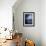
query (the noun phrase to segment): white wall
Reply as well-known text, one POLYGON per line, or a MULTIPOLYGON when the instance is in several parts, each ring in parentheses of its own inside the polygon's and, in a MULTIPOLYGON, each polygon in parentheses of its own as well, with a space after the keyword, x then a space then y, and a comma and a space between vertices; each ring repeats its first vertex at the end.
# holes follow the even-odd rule
POLYGON ((41 37, 42 39, 41 38, 42 42, 42 46, 46 46, 46 0, 42 0, 41 3, 41 37))
POLYGON ((6 27, 10 29, 12 28, 12 7, 16 1, 17 0, 0 0, 0 27, 6 27))
POLYGON ((41 1, 39 0, 23 0, 17 8, 17 10, 16 8, 14 13, 15 19, 14 17, 15 21, 15 29, 19 30, 18 31, 18 32, 22 32, 24 37, 24 38, 28 37, 26 38, 31 39, 35 41, 36 46, 41 46, 41 17, 40 13, 41 7, 41 1), (35 12, 35 27, 24 27, 23 24, 23 12, 35 12))

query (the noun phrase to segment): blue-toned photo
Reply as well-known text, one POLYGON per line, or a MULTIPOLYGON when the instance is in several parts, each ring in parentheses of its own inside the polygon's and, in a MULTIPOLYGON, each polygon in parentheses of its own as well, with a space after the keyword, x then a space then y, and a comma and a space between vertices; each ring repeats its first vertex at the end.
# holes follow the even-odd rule
POLYGON ((25 24, 32 24, 32 14, 25 14, 25 24))
POLYGON ((35 12, 23 12, 23 26, 27 27, 31 27, 35 25, 35 12))

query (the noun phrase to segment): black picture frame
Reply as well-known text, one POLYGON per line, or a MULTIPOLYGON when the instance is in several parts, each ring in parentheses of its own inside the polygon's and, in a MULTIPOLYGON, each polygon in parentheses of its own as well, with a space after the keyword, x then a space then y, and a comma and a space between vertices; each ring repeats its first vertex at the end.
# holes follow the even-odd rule
POLYGON ((23 12, 23 26, 28 27, 34 27, 35 25, 35 12, 23 12))

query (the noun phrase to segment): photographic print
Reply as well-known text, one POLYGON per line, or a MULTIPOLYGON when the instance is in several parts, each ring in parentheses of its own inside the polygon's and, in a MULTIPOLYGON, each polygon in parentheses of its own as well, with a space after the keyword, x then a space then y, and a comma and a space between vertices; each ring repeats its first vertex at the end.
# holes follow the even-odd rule
POLYGON ((23 12, 23 26, 30 27, 35 25, 35 12, 23 12))

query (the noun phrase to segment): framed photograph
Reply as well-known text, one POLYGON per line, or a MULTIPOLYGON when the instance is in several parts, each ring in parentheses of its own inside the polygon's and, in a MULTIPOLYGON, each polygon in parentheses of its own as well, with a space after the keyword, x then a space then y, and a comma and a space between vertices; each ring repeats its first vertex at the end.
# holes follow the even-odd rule
POLYGON ((28 27, 36 26, 35 25, 35 12, 23 12, 23 26, 28 27))

